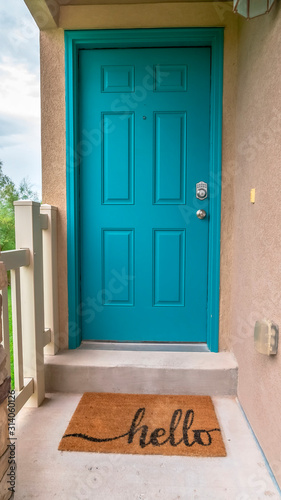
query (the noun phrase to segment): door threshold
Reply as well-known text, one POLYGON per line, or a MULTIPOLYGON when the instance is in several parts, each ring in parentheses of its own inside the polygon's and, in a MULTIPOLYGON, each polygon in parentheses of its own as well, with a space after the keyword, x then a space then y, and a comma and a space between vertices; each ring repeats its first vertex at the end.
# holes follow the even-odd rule
POLYGON ((206 343, 149 343, 151 342, 135 343, 107 342, 95 341, 83 341, 78 349, 93 350, 104 350, 127 351, 156 351, 179 352, 210 352, 210 351, 206 343))

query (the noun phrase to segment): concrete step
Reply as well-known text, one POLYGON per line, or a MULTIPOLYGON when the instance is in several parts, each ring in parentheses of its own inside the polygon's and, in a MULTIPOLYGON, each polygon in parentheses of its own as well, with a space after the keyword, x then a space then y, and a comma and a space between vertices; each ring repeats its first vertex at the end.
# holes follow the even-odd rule
POLYGON ((60 351, 56 356, 46 356, 46 392, 70 392, 74 393, 95 392, 143 393, 154 394, 187 394, 231 396, 237 393, 238 368, 236 360, 233 354, 229 352, 214 353, 208 352, 162 352, 86 349, 82 347, 75 350, 60 351))

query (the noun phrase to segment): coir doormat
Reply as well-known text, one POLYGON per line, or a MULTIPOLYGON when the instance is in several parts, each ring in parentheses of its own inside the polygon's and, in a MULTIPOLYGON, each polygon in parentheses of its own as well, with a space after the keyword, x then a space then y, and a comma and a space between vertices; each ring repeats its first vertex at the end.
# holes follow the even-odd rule
POLYGON ((84 393, 59 445, 59 451, 78 451, 108 453, 171 455, 199 456, 206 457, 218 457, 227 456, 221 433, 211 398, 207 396, 144 395, 136 394, 84 393))

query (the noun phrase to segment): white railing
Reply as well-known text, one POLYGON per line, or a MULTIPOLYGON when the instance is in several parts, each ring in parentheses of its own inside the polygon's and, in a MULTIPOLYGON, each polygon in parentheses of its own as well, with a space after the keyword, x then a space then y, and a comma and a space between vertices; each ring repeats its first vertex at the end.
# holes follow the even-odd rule
MULTIPOLYGON (((16 397, 16 413, 20 410, 24 404, 31 406, 39 406, 45 398, 44 354, 55 354, 58 350, 58 313, 57 280, 57 208, 52 206, 24 200, 15 202, 15 220, 16 250, 0 252, 0 260, 4 262, 6 269, 11 271, 11 290, 13 337, 14 374, 16 397)), ((5 288, 2 292, 3 304, 3 344, 8 357, 8 369, 10 372, 10 364, 9 360, 10 352, 8 300, 8 292, 5 288)))

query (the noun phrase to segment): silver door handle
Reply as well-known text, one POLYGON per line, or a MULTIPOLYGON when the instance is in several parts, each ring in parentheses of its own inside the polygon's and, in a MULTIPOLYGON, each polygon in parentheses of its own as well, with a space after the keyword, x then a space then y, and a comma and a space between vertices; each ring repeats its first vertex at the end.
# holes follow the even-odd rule
POLYGON ((201 220, 205 218, 206 216, 207 215, 205 210, 199 209, 196 213, 197 217, 201 220))

